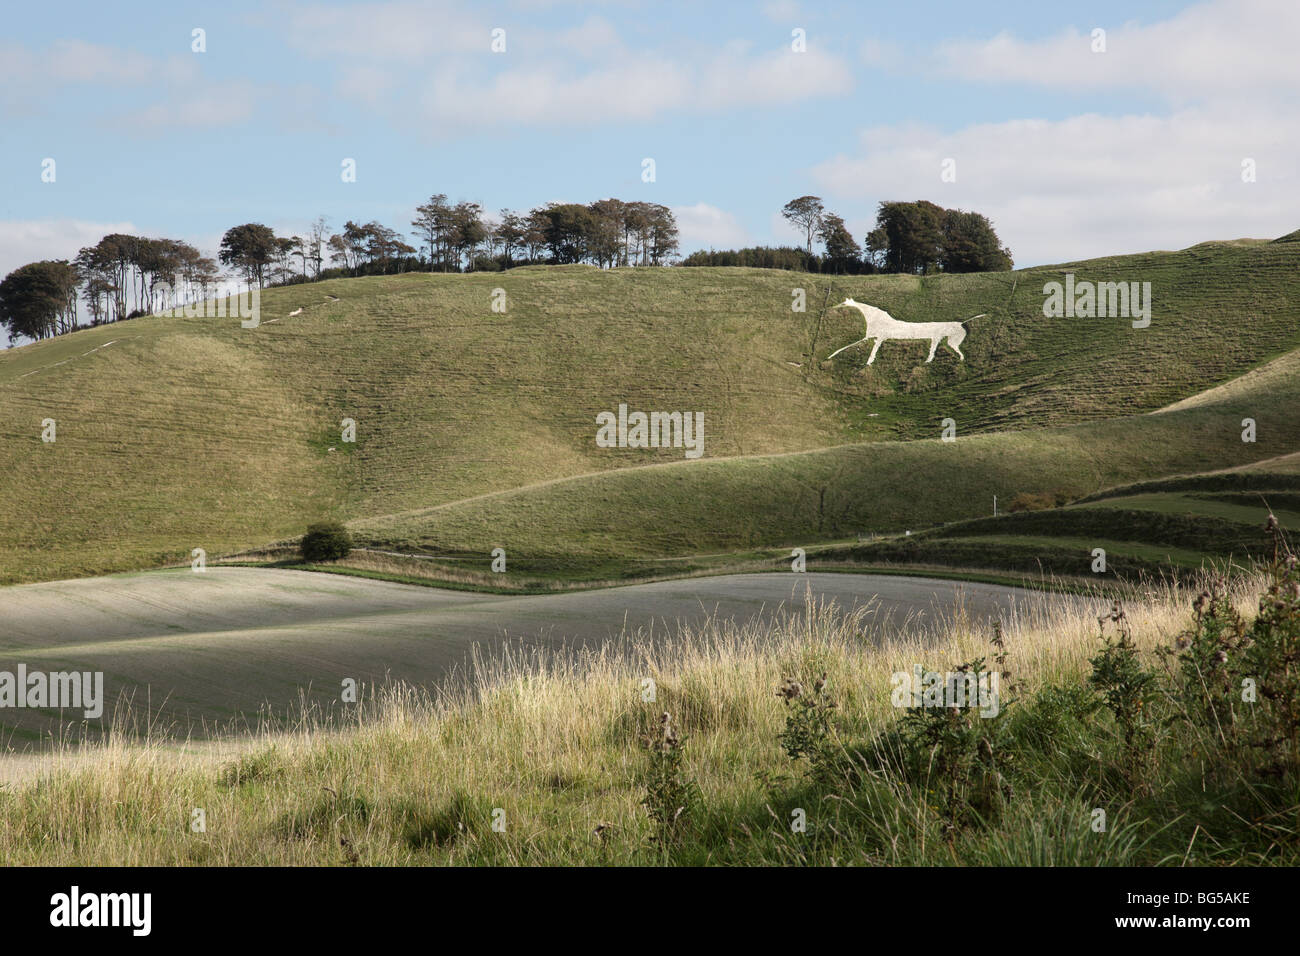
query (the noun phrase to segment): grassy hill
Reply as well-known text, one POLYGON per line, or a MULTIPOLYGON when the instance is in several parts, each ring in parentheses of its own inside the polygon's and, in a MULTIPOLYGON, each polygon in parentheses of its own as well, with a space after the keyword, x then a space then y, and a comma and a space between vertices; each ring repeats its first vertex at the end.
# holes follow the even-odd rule
POLYGON ((1210 390, 1300 346, 1300 243, 1207 243, 1178 252, 1111 258, 997 275, 824 277, 751 269, 525 268, 497 274, 404 276, 333 281, 266 291, 260 329, 242 330, 237 320, 148 317, 0 353, 0 583, 83 575, 185 560, 196 546, 215 556, 293 537, 310 521, 329 516, 350 520, 369 543, 478 555, 499 544, 525 561, 582 563, 828 541, 863 531, 899 531, 984 515, 993 496, 1043 490, 1082 495, 1125 482, 1247 464, 1300 450, 1300 425, 1283 413, 1297 392, 1289 363, 1267 390, 1239 382, 1220 395, 1210 390), (680 450, 599 449, 594 443, 595 415, 624 401, 633 409, 704 412, 705 459, 684 463, 680 450), (887 342, 870 368, 862 348, 823 358, 862 335, 861 319, 849 310, 823 309, 847 296, 876 304, 905 321, 951 320, 989 313, 971 324, 964 364, 945 349, 927 366, 924 343, 887 342), (1151 281, 1155 314, 1149 329, 1133 329, 1127 319, 1046 319, 1042 287, 1069 272, 1092 281, 1151 281), (957 421, 958 442, 884 440, 933 438, 946 417, 957 421), (1240 418, 1260 420, 1259 442, 1240 443, 1240 418), (338 441, 344 417, 357 421, 357 443, 338 441), (57 442, 41 443, 41 421, 57 420, 57 442), (806 290, 807 312, 790 311, 795 288, 806 290), (1146 415, 1202 393, 1199 405, 1146 415), (492 312, 495 289, 505 290, 507 311, 492 312))
MULTIPOLYGON (((580 478, 399 515, 358 521, 354 527, 363 540, 396 550, 485 554, 497 545, 558 564, 584 557, 612 561, 619 556, 679 555, 765 546, 802 546, 869 533, 889 535, 990 515, 994 494, 1006 505, 1016 494, 1041 493, 1073 499, 1141 479, 1201 472, 1255 461, 1300 446, 1300 423, 1284 411, 1300 402, 1300 354, 1284 359, 1295 372, 1284 387, 1235 393, 1221 401, 1180 410, 1056 428, 966 436, 948 444, 940 440, 853 445, 798 454, 659 466, 580 478), (1241 441, 1242 418, 1256 416, 1262 431, 1254 444, 1241 441)), ((883 560, 904 560, 904 554, 879 545, 874 552, 883 560)), ((1118 520, 1108 538, 1124 538, 1133 528, 1118 520)), ((941 550, 928 563, 947 563, 941 550)), ((1259 488, 1277 489, 1279 483, 1265 480, 1259 488)), ((996 519, 999 528, 1019 518, 996 519)), ((1160 542, 1140 533, 1134 540, 1160 542)), ((1255 510, 1254 524, 1267 512, 1255 510)))

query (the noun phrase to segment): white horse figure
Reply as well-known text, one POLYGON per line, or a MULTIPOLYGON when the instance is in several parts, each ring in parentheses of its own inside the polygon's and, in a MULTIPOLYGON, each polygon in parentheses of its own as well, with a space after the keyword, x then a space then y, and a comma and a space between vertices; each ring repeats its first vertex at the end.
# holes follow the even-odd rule
POLYGON ((875 342, 867 364, 873 363, 882 342, 889 339, 928 339, 931 344, 927 364, 933 360, 939 343, 945 339, 948 346, 964 361, 964 355, 958 347, 966 335, 964 324, 987 315, 980 314, 959 322, 916 323, 897 320, 881 309, 848 298, 834 307, 853 307, 862 312, 865 320, 865 334, 863 338, 840 349, 828 356, 828 361, 847 349, 874 338, 875 342))

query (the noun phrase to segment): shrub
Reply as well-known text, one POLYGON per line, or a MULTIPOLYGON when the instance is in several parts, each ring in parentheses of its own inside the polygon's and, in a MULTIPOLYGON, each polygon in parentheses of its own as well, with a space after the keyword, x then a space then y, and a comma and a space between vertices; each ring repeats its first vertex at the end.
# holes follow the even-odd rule
POLYGON ((1007 508, 1008 512, 1034 511, 1043 510, 1061 507, 1070 500, 1070 496, 1061 490, 1053 492, 1022 492, 1011 498, 1007 508))
POLYGON ((652 844, 667 855, 686 833, 692 811, 699 801, 699 791, 694 779, 686 776, 683 765, 683 750, 684 738, 680 738, 667 712, 662 715, 658 733, 643 738, 649 757, 644 783, 646 794, 642 801, 653 826, 652 844))
POLYGON ((1090 686, 1100 693, 1113 716, 1122 738, 1123 769, 1128 780, 1135 784, 1145 761, 1150 755, 1153 724, 1150 705, 1155 692, 1156 674, 1144 666, 1134 641, 1127 617, 1117 601, 1109 614, 1098 617, 1102 630, 1103 648, 1090 661, 1093 668, 1088 680, 1090 686), (1114 623, 1119 636, 1113 641, 1104 629, 1107 622, 1114 623))
POLYGON ((1273 540, 1273 556, 1270 566, 1270 579, 1266 592, 1260 597, 1259 612, 1248 633, 1242 670, 1237 676, 1249 676, 1257 687, 1259 710, 1253 743, 1266 757, 1265 772, 1271 775, 1300 772, 1300 603, 1300 563, 1287 546, 1277 519, 1270 512, 1266 527, 1273 540))
POLYGON ((832 765, 834 754, 832 740, 834 733, 832 721, 835 704, 825 692, 827 674, 823 672, 813 684, 812 692, 808 693, 798 681, 786 679, 776 693, 782 698, 787 708, 785 728, 778 738, 788 757, 793 760, 808 759, 815 776, 824 777, 832 765))
POLYGON ((301 542, 301 551, 303 559, 310 562, 336 560, 347 556, 352 550, 353 542, 350 534, 342 524, 337 522, 315 523, 309 527, 301 542))
POLYGON ((1175 658, 1178 668, 1171 681, 1171 696, 1187 719, 1214 728, 1218 734, 1225 734, 1235 727, 1234 696, 1241 683, 1242 651, 1250 644, 1246 623, 1234 608, 1224 580, 1217 579, 1195 599, 1193 625, 1177 636, 1175 650, 1160 648, 1162 655, 1175 658))
MULTIPOLYGON (((977 706, 907 706, 901 717, 877 737, 872 748, 882 761, 884 770, 926 793, 925 804, 938 813, 949 830, 997 818, 1012 793, 1008 774, 1016 764, 1016 742, 1009 737, 1009 723, 999 717, 985 718, 977 706)), ((979 676, 985 672, 983 657, 957 665, 955 672, 979 676)))

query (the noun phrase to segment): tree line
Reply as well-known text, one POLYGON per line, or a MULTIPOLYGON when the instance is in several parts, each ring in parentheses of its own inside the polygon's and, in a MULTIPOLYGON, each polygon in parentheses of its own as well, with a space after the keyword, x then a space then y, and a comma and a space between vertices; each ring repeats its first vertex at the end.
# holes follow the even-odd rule
MULTIPOLYGON (((338 277, 424 271, 493 271, 520 265, 588 263, 601 267, 662 265, 672 262, 678 250, 678 227, 670 208, 653 203, 606 198, 589 204, 549 203, 523 214, 505 208, 490 222, 478 202, 450 202, 443 193, 418 206, 406 235, 375 221, 360 224, 350 220, 334 233, 320 216, 301 235, 278 236, 264 223, 244 223, 226 230, 215 260, 182 240, 112 234, 79 251, 74 260, 49 260, 23 265, 0 281, 0 319, 11 338, 41 339, 76 330, 82 308, 94 326, 209 299, 232 277, 257 288, 338 277)), ((804 235, 804 247, 765 247, 692 253, 682 265, 747 266, 836 273, 1006 271, 1013 267, 1010 250, 1002 246, 989 219, 978 213, 943 208, 927 201, 880 203, 875 225, 859 246, 841 217, 826 210, 820 197, 808 195, 792 200, 781 209, 785 218, 804 235)))
POLYGON ((739 266, 850 274, 1008 271, 1013 268, 1012 252, 1001 243, 990 221, 979 213, 944 208, 924 200, 913 202, 886 201, 879 204, 875 225, 859 246, 841 217, 826 210, 820 197, 808 195, 790 201, 782 208, 782 216, 804 235, 805 247, 750 247, 738 250, 698 251, 683 259, 682 266, 739 266), (814 253, 814 241, 821 243, 823 254, 814 253))
POLYGON ((607 198, 589 204, 549 203, 523 214, 506 208, 491 222, 477 202, 450 202, 445 194, 436 194, 417 208, 407 235, 375 221, 361 224, 348 220, 338 232, 330 231, 326 217, 318 217, 301 235, 279 236, 263 223, 244 223, 225 231, 215 260, 182 240, 113 234, 79 251, 74 260, 49 260, 22 265, 0 281, 0 320, 11 338, 42 339, 78 329, 80 309, 97 326, 211 298, 231 277, 258 288, 339 277, 425 271, 494 271, 521 265, 589 263, 600 267, 665 265, 678 253, 678 226, 668 206, 607 198))
POLYGON ((376 221, 366 223, 346 222, 338 233, 330 234, 322 217, 313 223, 305 236, 278 237, 265 225, 253 223, 233 227, 223 236, 219 259, 250 284, 303 282, 324 278, 420 271, 454 272, 495 271, 520 265, 589 263, 602 267, 666 264, 678 251, 678 227, 670 208, 658 204, 604 199, 589 204, 551 203, 523 214, 503 208, 495 221, 488 221, 480 204, 471 202, 451 203, 445 194, 437 194, 416 208, 409 235, 417 244, 406 243, 403 234, 376 221))

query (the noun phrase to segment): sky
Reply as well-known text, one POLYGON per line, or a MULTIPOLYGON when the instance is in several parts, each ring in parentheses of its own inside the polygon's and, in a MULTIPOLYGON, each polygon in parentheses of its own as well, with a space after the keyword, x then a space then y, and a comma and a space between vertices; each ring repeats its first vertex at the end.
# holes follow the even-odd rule
POLYGON ((988 215, 1019 267, 1187 245, 1211 239, 1272 238, 1300 227, 1300 1, 1114 2, 706 2, 323 2, 95 3, 13 4, 0 34, 0 276, 28 261, 68 257, 112 231, 186 239, 211 256, 228 226, 255 220, 292 235, 323 214, 336 230, 348 219, 408 230, 415 206, 435 194, 523 211, 550 201, 587 202, 608 196, 670 205, 679 220, 682 250, 800 242, 779 214, 788 199, 815 193, 862 239, 880 201, 923 199, 988 215), (344 161, 355 161, 355 182, 344 182, 344 161), (642 178, 646 158, 655 161, 653 182, 642 178))

